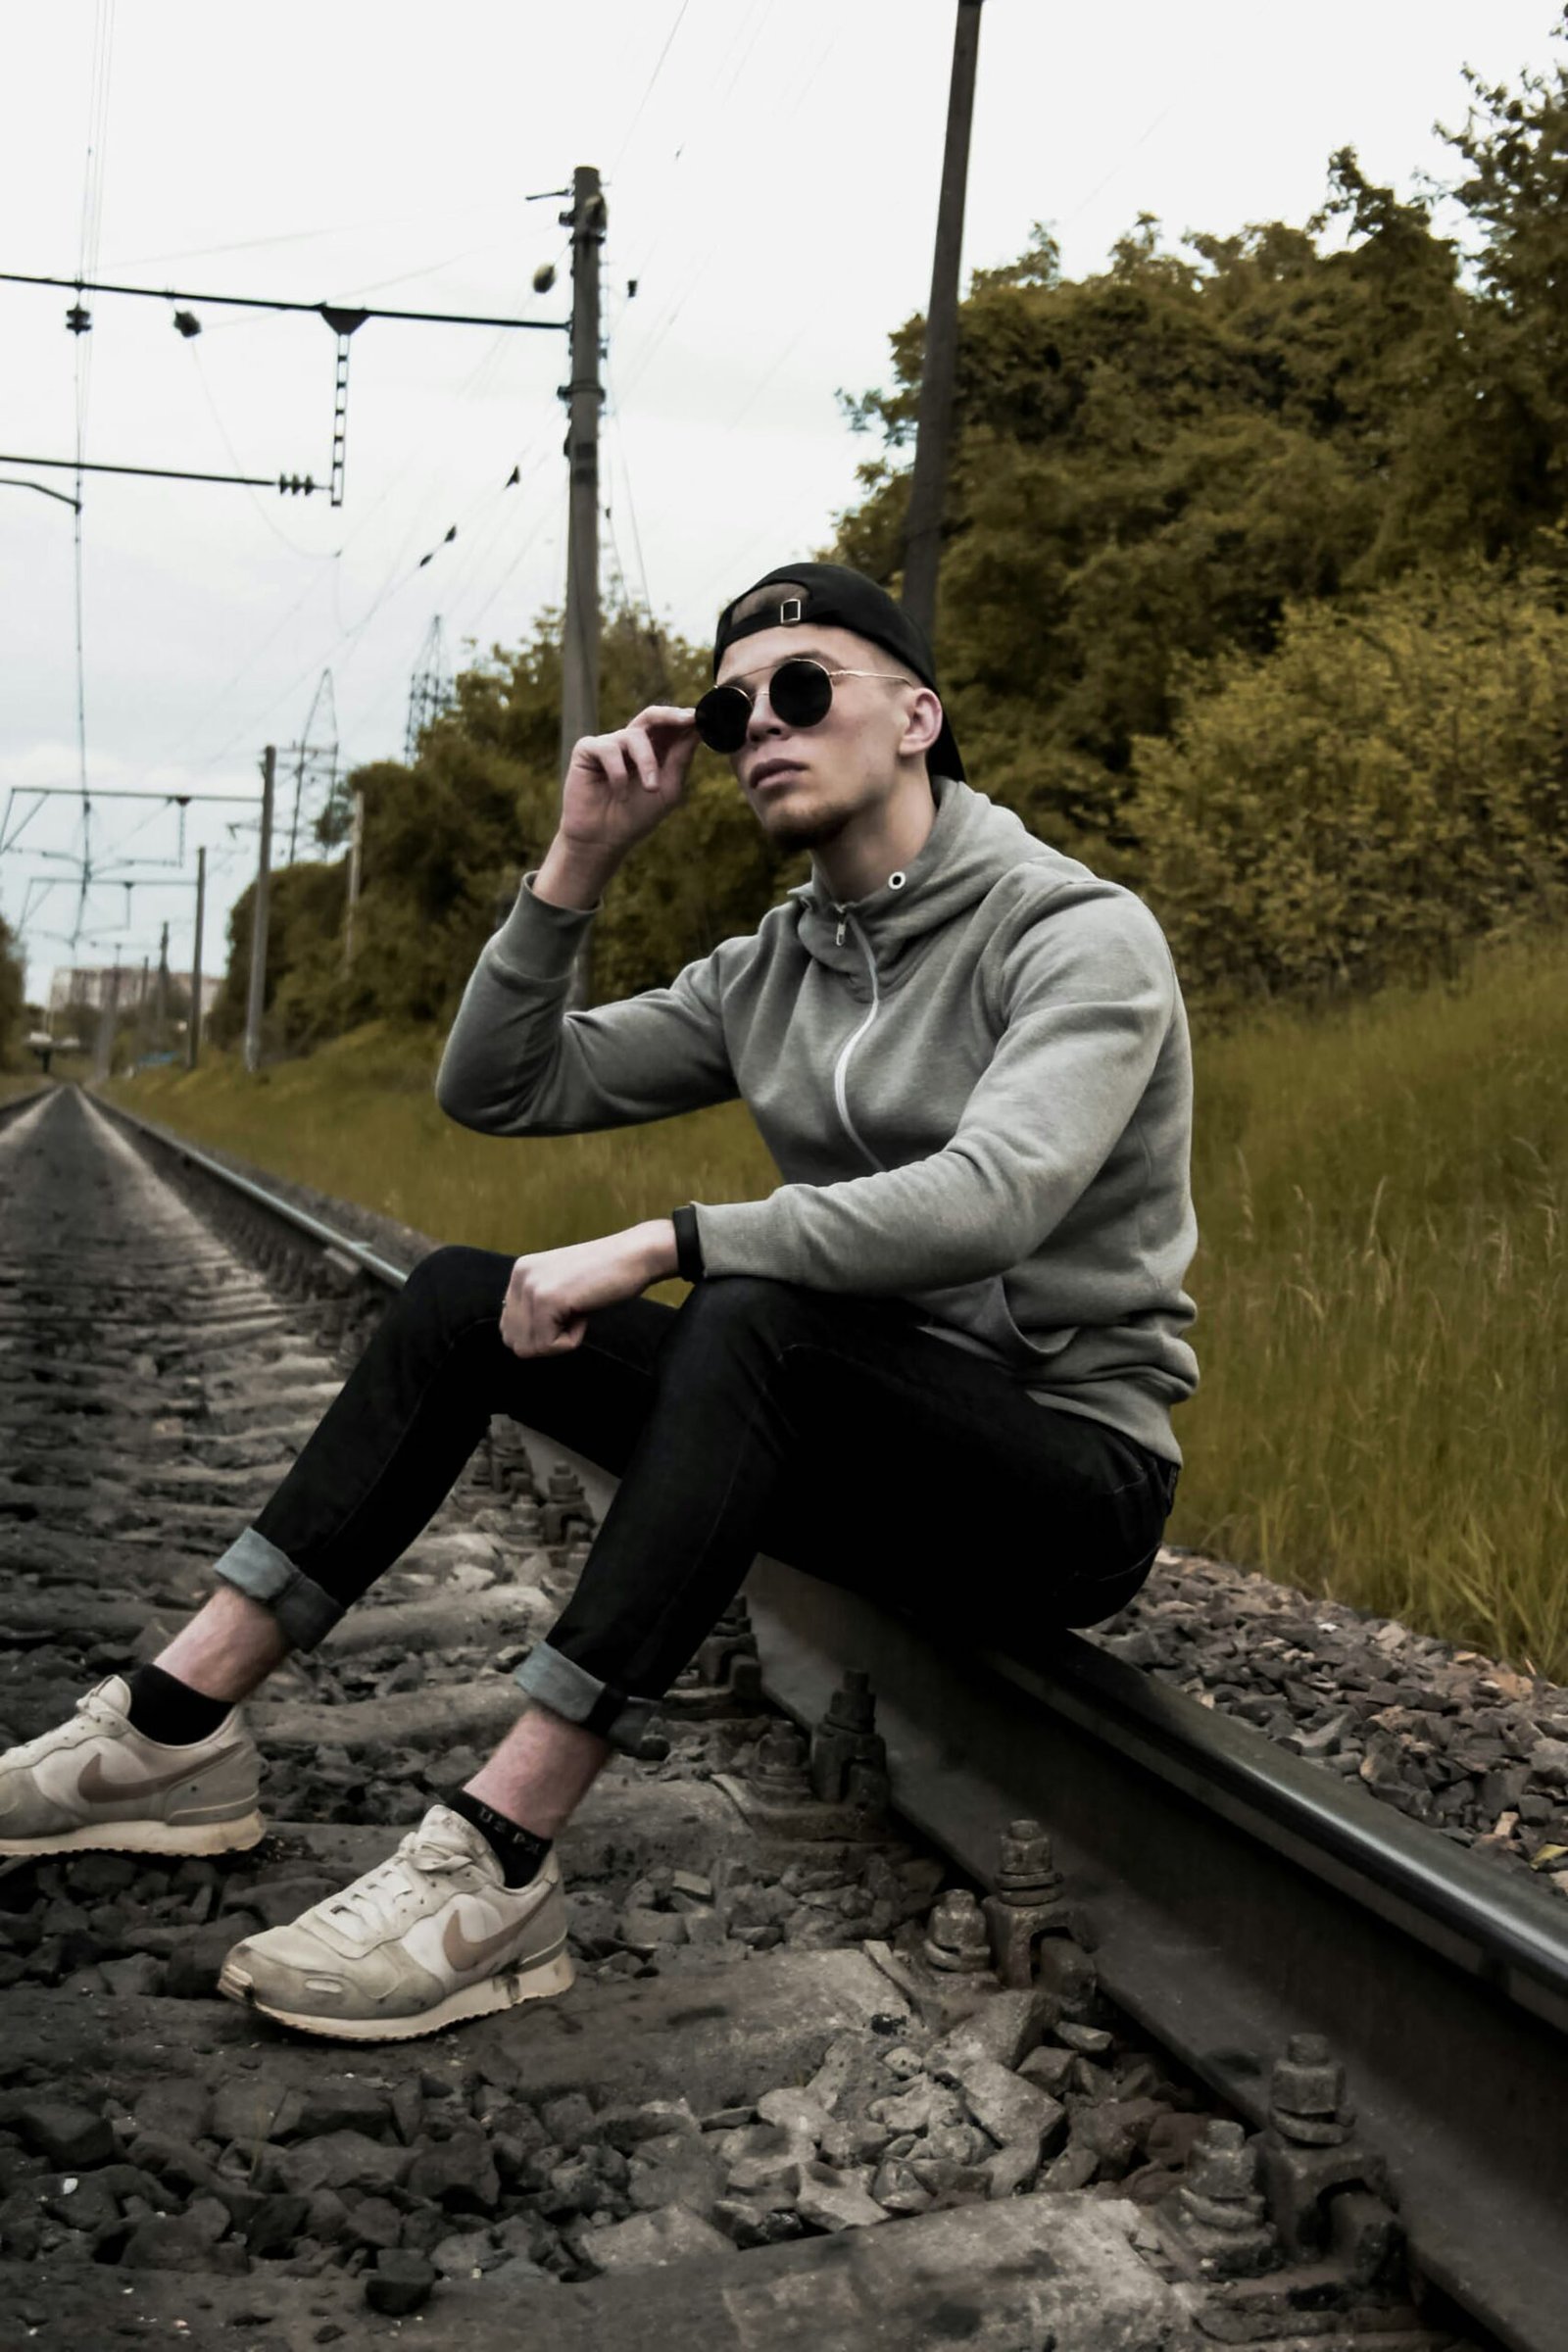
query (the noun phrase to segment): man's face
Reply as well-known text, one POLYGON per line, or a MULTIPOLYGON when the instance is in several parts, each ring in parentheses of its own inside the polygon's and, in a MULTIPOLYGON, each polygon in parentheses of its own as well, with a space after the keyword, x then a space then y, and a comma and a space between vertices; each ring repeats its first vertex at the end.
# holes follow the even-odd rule
POLYGON ((886 650, 842 628, 803 624, 759 631, 727 646, 714 683, 741 685, 755 696, 746 741, 731 760, 736 776, 769 837, 783 849, 814 847, 833 839, 855 812, 887 795, 898 775, 898 755, 918 684, 886 650), (773 668, 796 657, 815 660, 832 672, 845 669, 894 673, 892 677, 834 676, 833 704, 823 721, 798 730, 775 718, 766 687, 773 668))

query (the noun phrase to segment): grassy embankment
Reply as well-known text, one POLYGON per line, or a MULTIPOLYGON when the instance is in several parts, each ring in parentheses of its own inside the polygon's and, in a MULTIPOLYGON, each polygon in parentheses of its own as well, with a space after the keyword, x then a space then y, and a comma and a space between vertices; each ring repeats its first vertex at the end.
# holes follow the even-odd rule
MULTIPOLYGON (((1195 1020, 1196 1118, 1193 1181, 1201 1242, 1186 1286, 1197 1301, 1200 1390, 1174 1419, 1187 1460, 1169 1538, 1568 1679, 1568 938, 1487 944, 1455 988, 1397 989, 1317 1018, 1270 1009, 1233 1036, 1206 1036, 1195 1020)), ((193 1077, 163 1070, 116 1089, 149 1116, 446 1239, 518 1251, 619 1229, 682 1200, 757 1198, 776 1175, 743 1104, 594 1136, 509 1142, 472 1136, 445 1120, 429 1094, 438 1042, 368 1030, 258 1080, 220 1060, 193 1077)), ((672 1280, 650 1294, 679 1302, 686 1285, 672 1280)))

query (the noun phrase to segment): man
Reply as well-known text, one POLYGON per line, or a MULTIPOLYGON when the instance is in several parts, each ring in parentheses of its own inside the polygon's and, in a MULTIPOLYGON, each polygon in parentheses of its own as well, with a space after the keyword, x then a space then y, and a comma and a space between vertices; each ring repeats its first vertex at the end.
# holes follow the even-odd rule
POLYGON ((1198 1386, 1183 1280, 1198 1240, 1189 1187, 1192 1077, 1185 1008, 1163 934, 1142 900, 1048 846, 966 782, 923 636, 884 591, 847 567, 803 563, 769 573, 719 618, 712 689, 694 710, 658 707, 573 750, 556 837, 471 976, 436 1079, 440 1103, 460 1123, 496 1135, 561 1135, 647 1121, 742 1096, 785 1179, 763 1201, 689 1204, 614 1235, 517 1256, 447 1248, 422 1260, 272 1499, 217 1564, 218 1590, 153 1664, 98 1685, 68 1724, 0 1758, 0 1854, 112 1846, 156 1853, 227 1851, 258 1839, 257 1761, 238 1705, 292 1647, 311 1648, 426 1524, 497 1411, 620 1474, 573 1597, 514 1677, 532 1703, 487 1763, 354 1886, 230 1952, 219 1988, 296 2028, 344 2038, 397 2039, 564 1988, 572 1980, 555 1838, 613 1749, 635 1754, 650 1717, 762 1550, 1005 1648, 1113 1613, 1140 1588, 1156 1553, 1182 1461, 1168 1413, 1198 1386), (628 1002, 564 1013, 576 948, 623 858, 679 804, 698 737, 721 751, 771 841, 812 850, 813 875, 743 936, 628 1002), (678 1311, 640 1295, 678 1270, 694 1284, 678 1311))

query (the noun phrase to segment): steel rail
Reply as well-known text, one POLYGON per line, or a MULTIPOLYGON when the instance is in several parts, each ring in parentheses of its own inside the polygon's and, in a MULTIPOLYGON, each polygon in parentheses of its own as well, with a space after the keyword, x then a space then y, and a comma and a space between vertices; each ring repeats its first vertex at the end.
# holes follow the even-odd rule
MULTIPOLYGON (((982 1886, 995 1886, 999 1827, 1017 1815, 1046 1823, 1105 1991, 1257 2127, 1268 2121, 1270 2068, 1292 2034, 1322 2032, 1344 2064, 1366 2142, 1387 2161, 1418 2267, 1512 2352, 1560 2352, 1568 2239, 1568 1909, 1558 1896, 1389 1809, 1361 1789, 1066 1632, 1032 1659, 944 1642, 906 1617, 760 1554, 746 1585, 767 1695, 804 1726, 816 1723, 848 1665, 871 1668, 897 1809, 982 1886)), ((389 1289, 407 1278, 380 1255, 118 1104, 102 1106, 150 1143, 389 1289)), ((617 1483, 598 1465, 546 1439, 546 1454, 573 1464, 597 1512, 607 1507, 617 1483)), ((977 1520, 975 1542, 1017 1542, 977 1520)))
POLYGON ((54 1090, 56 1082, 46 1080, 24 1094, 10 1097, 0 1102, 0 1133, 25 1110, 34 1106, 54 1090))

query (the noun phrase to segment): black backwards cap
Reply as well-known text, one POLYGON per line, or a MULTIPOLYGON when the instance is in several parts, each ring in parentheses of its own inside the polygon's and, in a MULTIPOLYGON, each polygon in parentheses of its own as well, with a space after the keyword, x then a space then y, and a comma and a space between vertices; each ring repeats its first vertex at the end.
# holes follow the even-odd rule
MULTIPOLYGON (((841 627, 885 649, 934 692, 939 692, 932 654, 924 632, 883 588, 858 570, 833 564, 807 563, 778 566, 731 602, 719 616, 711 661, 715 677, 724 652, 732 642, 762 630, 808 624, 841 627), (764 598, 739 620, 731 617, 762 590, 777 586, 777 598, 764 598)), ((928 771, 964 780, 964 770, 953 731, 945 712, 941 732, 927 755, 928 771)))

